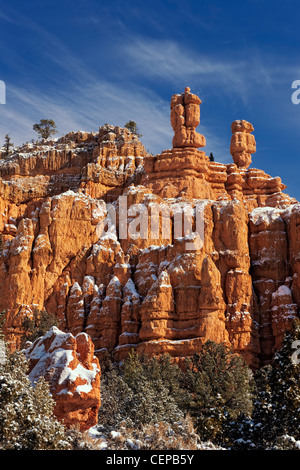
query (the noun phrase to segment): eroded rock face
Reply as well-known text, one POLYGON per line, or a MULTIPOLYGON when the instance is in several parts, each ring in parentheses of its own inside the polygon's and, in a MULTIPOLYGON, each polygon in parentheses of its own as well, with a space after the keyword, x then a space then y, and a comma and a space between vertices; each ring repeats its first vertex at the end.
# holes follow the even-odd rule
POLYGON ((97 424, 99 407, 101 403, 100 392, 100 383, 101 371, 98 359, 94 355, 94 345, 87 333, 80 333, 75 337, 70 333, 64 333, 54 326, 45 335, 34 342, 24 351, 29 365, 29 378, 34 384, 42 375, 50 386, 50 390, 55 402, 54 412, 58 420, 62 421, 66 426, 79 425, 82 432, 97 424))
POLYGON ((205 137, 202 135, 197 133, 195 130, 200 123, 200 109, 201 99, 196 95, 191 93, 190 88, 186 86, 184 93, 179 95, 177 94, 173 95, 171 101, 171 115, 170 117, 172 126, 174 131, 173 144, 173 148, 190 147, 198 148, 206 145, 205 137))
POLYGON ((235 159, 239 153, 239 160, 227 165, 211 161, 201 148, 195 129, 200 119, 199 98, 187 91, 172 98, 171 119, 175 134, 173 148, 155 156, 149 155, 137 138, 126 129, 106 125, 99 129, 99 133, 71 133, 57 140, 23 148, 19 152, 0 163, 0 229, 2 234, 0 311, 6 310, 5 334, 13 349, 20 346, 23 332, 23 319, 32 315, 35 308, 44 309, 57 316, 60 329, 76 337, 83 332, 92 338, 96 356, 101 360, 108 354, 121 361, 132 348, 149 355, 167 352, 177 359, 193 355, 207 339, 230 344, 254 368, 271 360, 293 318, 298 314, 300 303, 299 232, 300 211, 298 202, 283 192, 285 188, 280 179, 248 166, 243 151, 251 156, 255 147, 251 125, 245 121, 236 121, 232 128, 236 136, 232 148, 235 159), (197 212, 202 207, 202 240, 197 234, 197 212), (180 222, 191 220, 190 232, 177 230, 180 222), (190 141, 181 137, 188 129, 190 141), (180 130, 178 122, 186 128, 180 130))
POLYGON ((256 144, 254 136, 251 134, 254 129, 251 123, 244 120, 237 120, 232 123, 231 129, 233 134, 231 139, 230 152, 233 158, 234 162, 238 168, 248 168, 252 162, 251 155, 256 152, 256 144))
POLYGON ((261 355, 264 361, 269 362, 280 345, 285 331, 291 327, 294 318, 298 315, 299 307, 296 284, 298 276, 296 265, 291 260, 295 258, 293 248, 299 237, 299 232, 289 228, 294 224, 295 217, 299 209, 299 204, 295 204, 286 209, 276 209, 268 207, 254 209, 250 214, 250 222, 249 226, 250 232, 249 244, 251 257, 251 267, 253 284, 258 300, 257 310, 259 315, 260 335, 261 355))

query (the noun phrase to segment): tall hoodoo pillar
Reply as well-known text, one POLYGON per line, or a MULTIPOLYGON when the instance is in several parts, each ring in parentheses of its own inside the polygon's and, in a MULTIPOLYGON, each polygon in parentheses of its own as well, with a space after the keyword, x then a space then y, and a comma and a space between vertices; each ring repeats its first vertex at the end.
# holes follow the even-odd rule
POLYGON ((232 135, 230 148, 230 152, 233 158, 234 163, 236 164, 238 168, 245 168, 247 169, 250 165, 252 160, 251 155, 256 152, 256 142, 254 136, 250 133, 252 133, 254 129, 253 125, 245 120, 237 120, 232 123, 231 127, 232 135))
POLYGON ((190 88, 186 86, 184 93, 172 95, 170 108, 171 108, 170 118, 172 127, 174 131, 174 135, 172 143, 173 148, 191 147, 196 148, 204 147, 207 144, 204 136, 196 132, 196 128, 200 123, 200 109, 201 99, 196 95, 191 93, 190 88))

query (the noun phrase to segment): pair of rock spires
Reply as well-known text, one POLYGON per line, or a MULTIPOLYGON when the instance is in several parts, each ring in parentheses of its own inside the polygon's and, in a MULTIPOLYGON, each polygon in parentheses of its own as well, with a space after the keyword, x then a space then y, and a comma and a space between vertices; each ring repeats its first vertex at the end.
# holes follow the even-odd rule
MULTIPOLYGON (((206 140, 204 136, 196 132, 196 128, 200 123, 200 109, 201 99, 196 95, 191 93, 190 88, 186 87, 184 93, 173 95, 171 99, 171 109, 170 118, 172 127, 174 131, 174 135, 172 143, 173 148, 183 148, 187 147, 198 148, 203 148, 206 144, 206 140)), ((251 155, 256 152, 256 144, 254 136, 251 133, 254 129, 251 123, 244 120, 237 120, 232 123, 231 129, 232 133, 230 151, 234 162, 238 168, 248 168, 252 160, 251 155)))

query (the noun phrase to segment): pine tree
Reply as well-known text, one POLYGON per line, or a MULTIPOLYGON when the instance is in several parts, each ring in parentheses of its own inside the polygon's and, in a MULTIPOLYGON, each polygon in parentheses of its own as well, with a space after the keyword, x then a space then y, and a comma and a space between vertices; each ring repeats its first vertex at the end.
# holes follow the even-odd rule
POLYGON ((131 403, 130 414, 131 418, 135 425, 139 426, 147 424, 162 422, 168 423, 172 423, 180 421, 183 419, 184 415, 178 406, 175 399, 169 393, 168 389, 161 380, 155 382, 155 384, 145 378, 141 378, 139 382, 139 387, 135 389, 131 403))
POLYGON ((51 398, 48 385, 42 377, 33 388, 26 374, 27 364, 25 357, 21 352, 9 354, 4 364, 0 366, 0 449, 5 450, 70 450, 70 445, 65 435, 64 427, 53 416, 54 401, 51 398))
POLYGON ((146 424, 162 422, 173 423, 184 419, 184 414, 180 407, 179 399, 180 395, 179 381, 180 369, 172 363, 169 357, 146 359, 140 356, 132 349, 121 368, 112 364, 106 370, 102 371, 101 386, 102 406, 99 413, 99 424, 108 427, 114 427, 123 423, 138 428, 146 424))
POLYGON ((143 367, 141 361, 141 359, 133 348, 129 353, 124 363, 124 380, 130 388, 134 390, 138 389, 138 382, 143 374, 143 367))
POLYGON ((27 317, 23 320, 22 325, 24 331, 24 335, 22 339, 21 345, 21 349, 24 347, 27 341, 33 342, 36 339, 42 336, 53 326, 58 326, 58 322, 56 317, 52 314, 47 312, 46 310, 42 310, 34 309, 33 313, 32 318, 27 317))
POLYGON ((250 370, 241 357, 233 353, 231 349, 224 345, 215 343, 211 341, 207 341, 203 346, 199 354, 195 354, 193 358, 187 362, 187 370, 184 376, 184 386, 190 392, 185 406, 186 412, 190 414, 193 418, 199 433, 204 440, 211 440, 219 443, 222 439, 223 427, 227 419, 235 419, 241 411, 247 414, 251 412, 252 406, 253 380, 250 370))
POLYGON ((133 349, 124 363, 124 379, 131 389, 133 393, 130 414, 132 420, 138 425, 160 422, 167 422, 172 423, 177 421, 183 419, 183 412, 180 410, 178 400, 179 396, 175 396, 178 390, 179 382, 178 378, 180 373, 179 369, 176 365, 172 364, 170 358, 163 356, 159 358, 152 358, 148 360, 141 358, 133 349), (174 384, 177 380, 177 385, 174 384))
POLYGON ((119 426, 122 422, 129 426, 133 425, 130 415, 131 405, 133 393, 129 386, 124 380, 121 374, 121 369, 116 365, 111 363, 101 370, 101 407, 98 416, 98 422, 100 426, 107 428, 114 428, 119 426))
POLYGON ((252 413, 246 413, 242 412, 234 419, 227 417, 223 429, 223 439, 222 444, 226 447, 235 450, 265 450, 270 447, 270 443, 274 441, 273 417, 272 396, 269 382, 270 376, 271 366, 267 365, 257 370, 254 376, 255 380, 255 388, 253 400, 253 408, 252 413))
POLYGON ((295 351, 294 344, 300 341, 300 319, 296 319, 291 330, 286 333, 280 350, 275 354, 271 369, 269 381, 272 395, 273 421, 272 428, 276 430, 277 436, 289 435, 299 441, 300 439, 300 428, 299 424, 300 414, 300 361, 293 361, 295 351))
POLYGON ((142 137, 142 134, 139 133, 139 130, 135 121, 130 120, 123 126, 129 130, 139 138, 142 137))
POLYGON ((9 156, 11 152, 10 149, 12 147, 14 147, 14 145, 11 141, 10 136, 9 138, 9 134, 6 134, 5 137, 5 142, 4 146, 5 150, 5 157, 7 157, 9 156))
POLYGON ((41 119, 40 122, 33 125, 33 130, 36 131, 41 138, 46 140, 57 133, 55 121, 51 119, 41 119))
POLYGON ((227 423, 226 434, 225 438, 227 445, 236 450, 256 448, 258 450, 281 449, 298 449, 297 444, 300 439, 300 429, 299 425, 300 411, 300 364, 295 347, 299 348, 300 334, 300 320, 296 319, 292 329, 286 333, 280 350, 276 352, 272 364, 260 368, 255 375, 255 398, 253 404, 253 410, 251 418, 240 415, 237 420, 227 423))

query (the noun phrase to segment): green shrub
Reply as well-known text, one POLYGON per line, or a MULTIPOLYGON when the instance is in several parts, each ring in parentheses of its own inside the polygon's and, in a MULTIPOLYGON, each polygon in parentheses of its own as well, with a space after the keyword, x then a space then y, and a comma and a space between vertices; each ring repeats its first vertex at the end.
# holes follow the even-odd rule
POLYGON ((259 369, 255 374, 255 395, 253 401, 253 411, 250 417, 241 415, 235 420, 229 421, 226 427, 224 437, 227 447, 238 450, 256 449, 260 450, 273 449, 290 449, 299 450, 300 434, 299 420, 300 414, 300 363, 294 360, 294 355, 297 351, 295 347, 299 349, 300 331, 300 320, 296 319, 292 329, 286 333, 280 350, 276 352, 274 359, 272 363, 259 369))
POLYGON ((224 345, 215 343, 211 341, 207 341, 203 346, 200 352, 196 354, 190 359, 186 361, 186 371, 183 375, 183 381, 182 385, 187 391, 187 399, 184 405, 185 412, 189 413, 193 417, 196 428, 202 439, 207 440, 211 440, 218 443, 222 441, 223 429, 224 424, 228 418, 234 419, 241 413, 251 414, 253 393, 253 378, 250 370, 241 357, 236 354, 228 347, 224 345))
POLYGON ((33 388, 26 374, 27 368, 27 363, 25 357, 22 353, 19 352, 8 355, 6 362, 0 366, 0 450, 70 450, 70 444, 65 435, 65 428, 53 417, 54 402, 50 395, 49 386, 42 377, 33 388))
POLYGON ((153 358, 148 361, 142 359, 133 350, 124 362, 122 367, 111 364, 106 371, 102 371, 101 393, 102 399, 102 405, 99 414, 99 424, 106 426, 114 427, 123 422, 128 426, 134 426, 139 427, 146 424, 161 422, 173 423, 183 418, 183 414, 174 396, 176 388, 175 381, 176 373, 180 373, 179 369, 171 363, 170 359, 164 358, 159 359, 153 358), (167 370, 172 369, 174 376, 172 380, 171 372, 167 379, 167 370))
POLYGON ((24 336, 22 342, 22 348, 27 341, 33 342, 38 338, 42 336, 53 326, 58 326, 57 318, 53 315, 44 310, 34 309, 32 318, 28 317, 23 320, 22 326, 25 331, 24 336))
POLYGON ((121 367, 115 365, 102 374, 102 380, 101 391, 103 399, 99 417, 99 423, 105 426, 109 424, 113 427, 124 421, 127 426, 141 426, 160 422, 169 423, 178 423, 187 416, 191 416, 201 439, 208 440, 218 443, 222 440, 223 425, 229 417, 234 420, 240 412, 251 413, 252 406, 253 378, 250 370, 241 357, 235 354, 227 347, 208 341, 203 347, 200 353, 185 362, 185 368, 179 368, 168 354, 149 359, 141 358, 133 349, 121 367))

